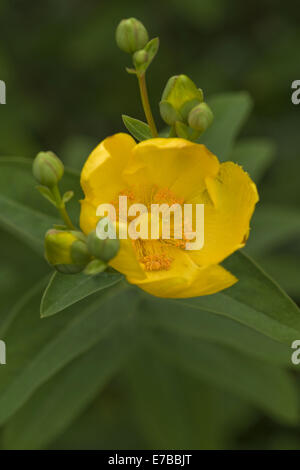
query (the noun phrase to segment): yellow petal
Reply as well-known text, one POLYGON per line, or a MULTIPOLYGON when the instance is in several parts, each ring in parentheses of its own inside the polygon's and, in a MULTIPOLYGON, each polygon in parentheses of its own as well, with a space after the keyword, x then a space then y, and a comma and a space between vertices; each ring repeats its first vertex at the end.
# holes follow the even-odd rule
POLYGON ((199 265, 217 264, 235 251, 243 247, 247 239, 249 232, 249 223, 258 199, 258 193, 255 185, 246 172, 239 166, 231 162, 221 164, 219 173, 216 178, 206 177, 206 184, 208 193, 200 195, 187 202, 200 203, 205 199, 204 212, 204 247, 199 251, 188 251, 191 258, 199 265))
POLYGON ((112 259, 109 263, 113 268, 125 275, 135 280, 134 284, 146 278, 145 272, 140 264, 137 259, 132 240, 128 238, 126 239, 120 240, 120 249, 116 257, 112 259))
POLYGON ((86 234, 88 234, 92 231, 96 229, 97 222, 99 221, 99 217, 96 216, 96 212, 97 206, 95 206, 87 199, 85 199, 81 201, 80 223, 80 227, 82 231, 86 234))
POLYGON ((184 199, 192 196, 203 188, 204 190, 204 178, 210 176, 212 177, 217 174, 219 167, 218 159, 202 145, 193 143, 183 139, 177 138, 156 138, 141 142, 133 149, 132 156, 127 167, 124 172, 124 177, 130 186, 150 187, 154 185, 164 189, 169 189, 176 195, 184 199))
POLYGON ((132 150, 136 145, 134 139, 126 133, 119 133, 107 138, 98 145, 89 156, 83 168, 81 175, 81 184, 86 198, 92 201, 94 205, 98 205, 103 202, 108 203, 112 201, 118 193, 124 189, 126 185, 122 178, 122 172, 126 165, 130 157, 132 150))
POLYGON ((167 254, 173 256, 173 261, 170 269, 166 270, 146 272, 146 278, 140 281, 128 276, 128 281, 138 285, 143 290, 155 296, 169 298, 185 298, 213 294, 231 286, 237 281, 236 277, 219 265, 210 266, 199 268, 183 251, 176 249, 170 249, 167 254))

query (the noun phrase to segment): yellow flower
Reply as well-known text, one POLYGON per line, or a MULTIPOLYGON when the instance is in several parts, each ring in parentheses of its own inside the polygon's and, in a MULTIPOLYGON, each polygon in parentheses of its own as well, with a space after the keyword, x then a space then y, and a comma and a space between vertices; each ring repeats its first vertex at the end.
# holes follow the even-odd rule
POLYGON ((227 257, 245 245, 249 232, 249 224, 258 196, 255 184, 241 167, 231 162, 221 163, 205 146, 177 138, 160 138, 150 139, 137 144, 130 135, 120 133, 107 138, 96 147, 84 165, 81 176, 81 184, 86 198, 81 203, 80 226, 86 234, 95 229, 99 219, 96 215, 97 207, 103 203, 113 203, 117 206, 118 196, 127 195, 130 201, 148 206, 152 203, 204 204, 204 247, 198 251, 186 251, 184 240, 134 240, 130 239, 122 240, 119 254, 109 263, 112 267, 124 274, 129 282, 137 285, 149 293, 159 297, 180 298, 213 294, 226 288, 237 282, 237 278, 219 264, 227 257))

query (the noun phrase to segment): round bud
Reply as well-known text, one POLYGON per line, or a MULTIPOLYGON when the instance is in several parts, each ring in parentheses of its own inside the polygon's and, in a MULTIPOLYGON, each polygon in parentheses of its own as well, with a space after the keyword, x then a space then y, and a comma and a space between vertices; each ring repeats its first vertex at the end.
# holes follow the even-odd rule
POLYGON ((136 65, 142 65, 148 61, 148 53, 144 50, 143 49, 135 52, 133 56, 133 60, 136 65))
POLYGON ((98 238, 96 232, 94 231, 88 235, 87 244, 88 250, 90 254, 96 258, 101 260, 105 262, 109 261, 116 256, 120 248, 120 241, 117 239, 112 239, 108 238, 101 240, 103 239, 98 238))
POLYGON ((73 231, 68 231, 51 229, 46 233, 45 240, 45 256, 48 262, 60 272, 68 274, 75 273, 82 271, 91 259, 91 257, 88 251, 84 236, 81 232, 73 231))
POLYGON ((201 132, 202 133, 212 124, 213 120, 213 114, 211 110, 207 104, 203 102, 192 109, 189 114, 188 119, 189 126, 193 129, 194 129, 201 132))
POLYGON ((49 152, 42 152, 38 153, 33 163, 33 174, 35 178, 40 184, 44 186, 51 187, 55 186, 62 177, 64 172, 64 166, 60 159, 52 152, 48 151, 49 152))
POLYGON ((192 80, 187 75, 177 75, 179 76, 174 76, 169 79, 162 94, 162 99, 160 103, 160 112, 163 119, 167 124, 171 125, 175 124, 176 121, 187 122, 188 115, 191 109, 203 101, 203 95, 202 90, 198 89, 192 80))
POLYGON ((128 53, 132 54, 137 51, 144 48, 147 43, 149 39, 147 30, 142 23, 138 20, 134 18, 128 18, 130 19, 125 19, 120 22, 116 30, 116 41, 119 48, 128 53))

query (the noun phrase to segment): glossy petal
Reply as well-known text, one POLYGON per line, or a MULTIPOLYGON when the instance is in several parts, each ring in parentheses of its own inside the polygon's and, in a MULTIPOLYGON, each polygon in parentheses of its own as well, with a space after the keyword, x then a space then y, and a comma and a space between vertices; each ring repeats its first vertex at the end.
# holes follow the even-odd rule
POLYGON ((190 251, 189 253, 193 260, 199 265, 217 264, 234 252, 244 246, 249 234, 249 226, 251 217, 258 199, 258 193, 255 185, 248 175, 241 167, 231 162, 227 162, 220 165, 220 170, 216 178, 206 178, 207 194, 200 194, 188 202, 199 203, 205 201, 204 210, 204 247, 199 251, 190 251))
POLYGON ((214 177, 217 173, 220 167, 218 160, 205 146, 193 143, 183 139, 175 138, 157 138, 147 140, 140 143, 133 149, 132 158, 124 172, 124 178, 131 187, 138 185, 143 188, 155 185, 163 189, 169 189, 177 196, 184 199, 190 198, 196 193, 204 189, 205 181, 205 177, 214 177))
POLYGON ((81 184, 86 197, 88 200, 92 201, 95 206, 103 202, 107 203, 114 199, 117 194, 125 188, 126 184, 122 178, 122 172, 127 164, 133 149, 136 145, 134 139, 127 134, 120 133, 107 138, 97 146, 88 158, 82 170, 81 177, 81 184))
MULTIPOLYGON (((116 257, 112 259, 109 263, 112 267, 120 272, 125 275, 127 279, 131 278, 137 281, 144 280, 146 276, 141 264, 139 262, 137 258, 136 253, 134 249, 134 242, 129 238, 120 240, 120 249, 116 257)), ((116 224, 117 228, 117 233, 120 228, 122 224, 116 224)))
POLYGON ((86 235, 95 229, 98 221, 99 221, 99 217, 96 216, 96 214, 97 206, 93 205, 88 199, 85 199, 81 201, 80 223, 81 230, 86 234, 86 235))
POLYGON ((237 282, 237 278, 220 265, 214 265, 200 268, 181 250, 177 250, 170 270, 155 271, 146 273, 147 276, 145 280, 140 281, 128 278, 129 281, 134 283, 147 292, 157 297, 172 298, 185 298, 213 294, 231 286, 237 282))

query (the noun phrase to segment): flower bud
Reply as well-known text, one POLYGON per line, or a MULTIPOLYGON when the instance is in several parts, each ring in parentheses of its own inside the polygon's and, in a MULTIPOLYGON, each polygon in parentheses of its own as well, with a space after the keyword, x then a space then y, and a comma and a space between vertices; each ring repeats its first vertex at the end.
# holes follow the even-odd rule
POLYGON ((53 265, 57 271, 70 274, 82 271, 91 259, 85 240, 85 236, 80 232, 74 231, 68 231, 51 229, 46 233, 45 240, 45 256, 49 264, 53 265))
POLYGON ((177 76, 174 76, 169 79, 164 90, 160 104, 160 112, 163 119, 167 124, 172 125, 177 121, 186 122, 191 109, 203 101, 203 95, 202 90, 198 89, 194 83, 185 75, 181 75, 177 76))
POLYGON ((149 39, 147 30, 142 23, 138 20, 134 18, 128 18, 130 19, 125 19, 120 22, 116 30, 116 41, 119 48, 126 52, 131 54, 139 50, 144 48, 147 43, 149 39))
POLYGON ((48 151, 49 152, 42 152, 38 153, 33 163, 33 174, 35 178, 40 184, 44 186, 51 187, 55 186, 62 177, 64 172, 64 166, 60 159, 52 152, 48 151))
POLYGON ((133 56, 133 60, 134 64, 139 65, 137 66, 142 65, 148 61, 148 53, 144 50, 143 49, 135 52, 133 56))
POLYGON ((202 133, 212 124, 213 118, 213 114, 211 110, 207 104, 203 102, 191 110, 188 117, 188 122, 190 127, 202 133))
POLYGON ((88 250, 90 254, 96 258, 101 260, 107 262, 116 256, 119 250, 120 246, 120 241, 117 239, 112 239, 108 238, 101 240, 103 239, 98 238, 96 232, 94 231, 88 235, 87 244, 88 250))

